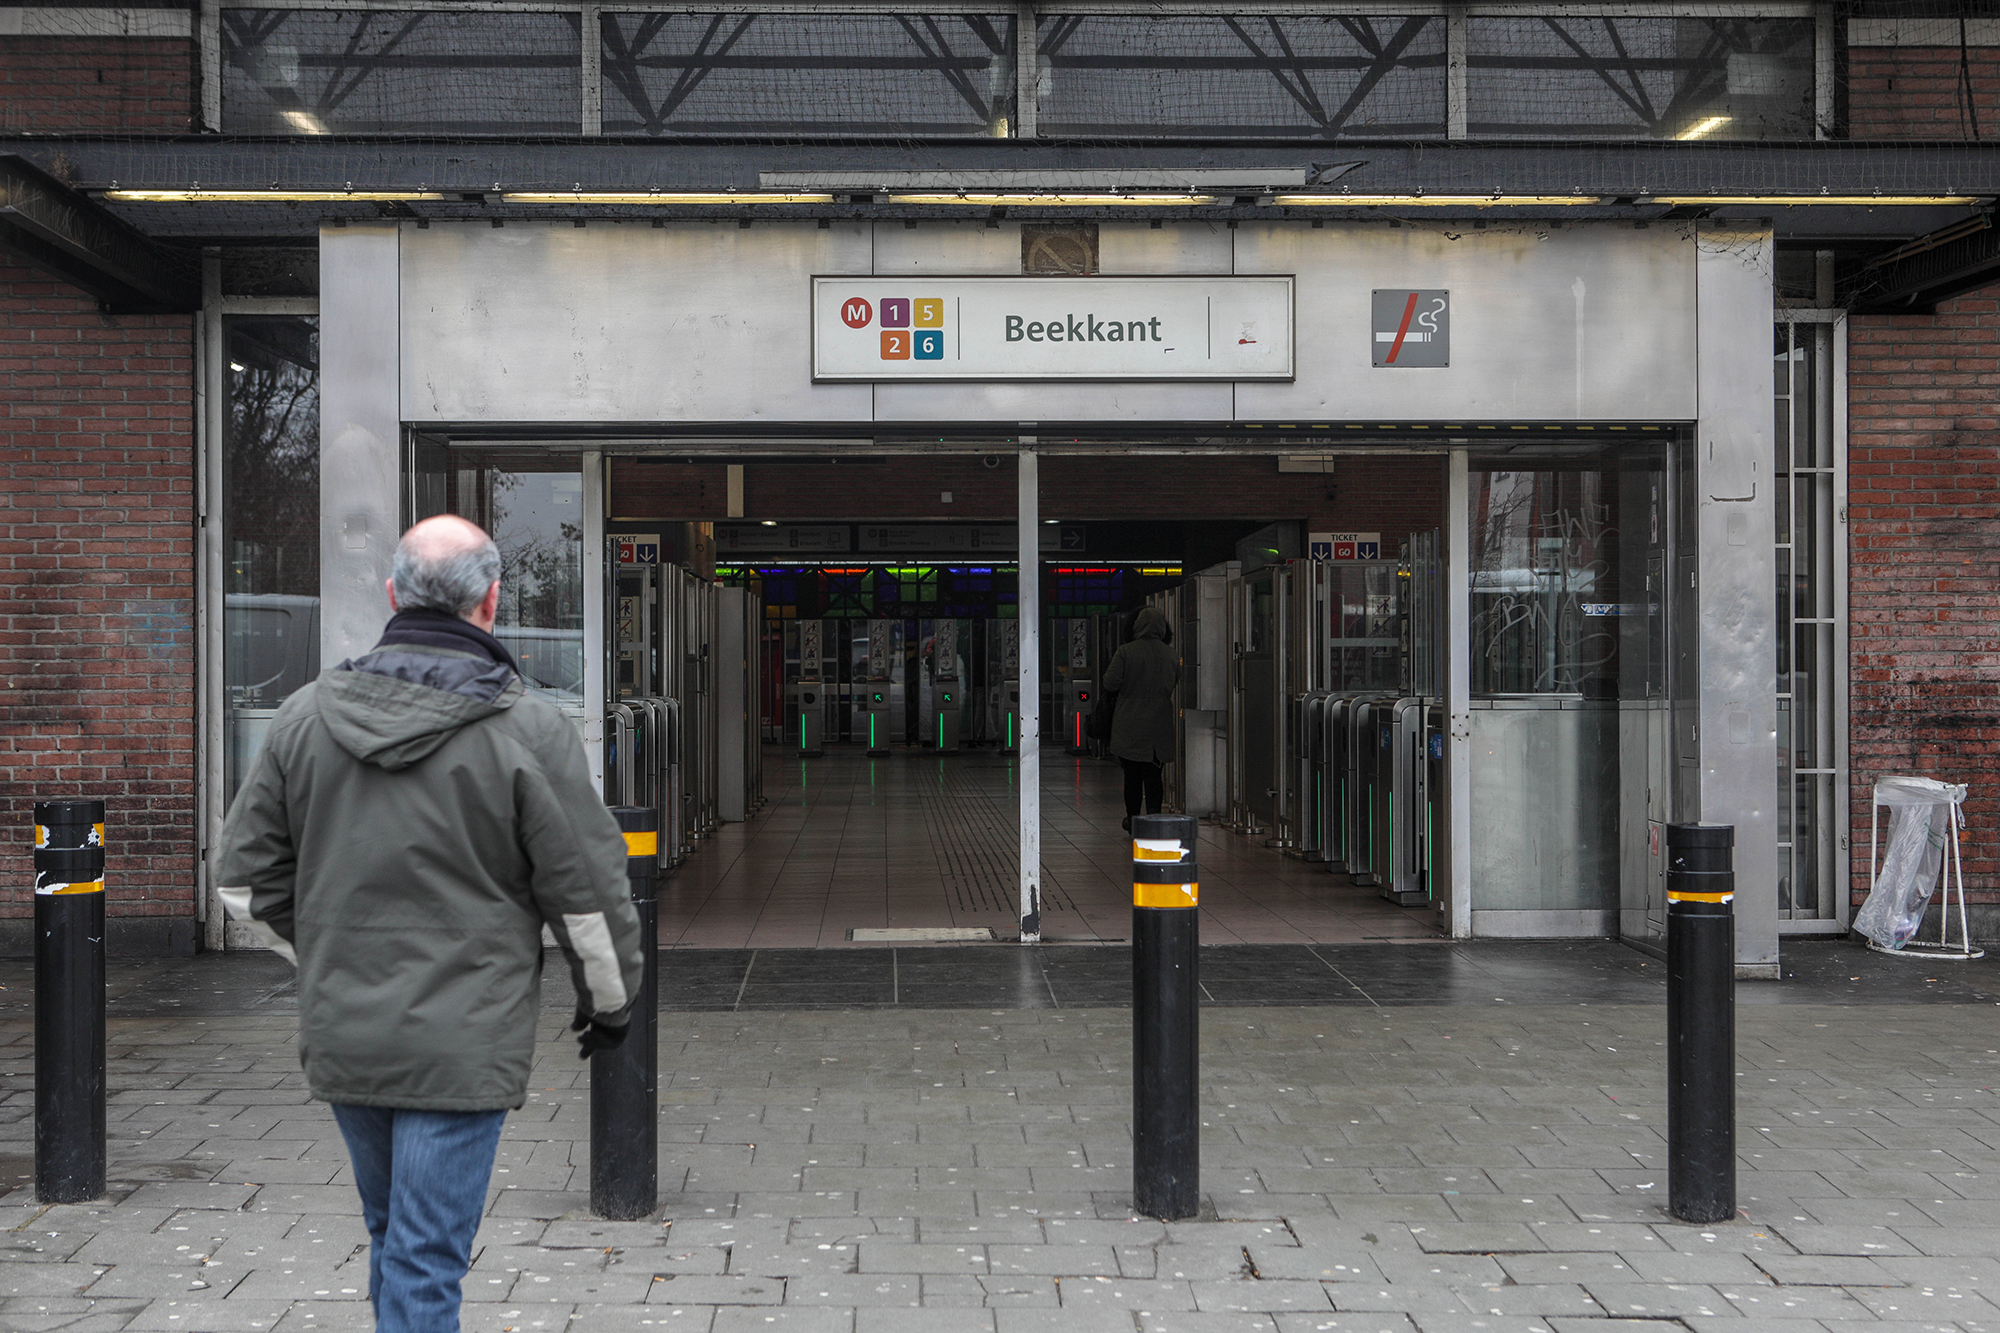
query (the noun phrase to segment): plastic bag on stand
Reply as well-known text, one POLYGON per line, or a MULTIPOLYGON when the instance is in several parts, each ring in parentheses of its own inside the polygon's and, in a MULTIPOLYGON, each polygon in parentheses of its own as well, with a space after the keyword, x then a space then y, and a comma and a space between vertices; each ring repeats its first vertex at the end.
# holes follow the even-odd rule
POLYGON ((1940 878, 1951 830, 1954 806, 1964 797, 1966 787, 1918 778, 1888 778, 1877 785, 1877 803, 1891 807, 1887 848, 1869 897, 1854 918, 1853 929, 1886 948, 1899 949, 1916 935, 1940 878))

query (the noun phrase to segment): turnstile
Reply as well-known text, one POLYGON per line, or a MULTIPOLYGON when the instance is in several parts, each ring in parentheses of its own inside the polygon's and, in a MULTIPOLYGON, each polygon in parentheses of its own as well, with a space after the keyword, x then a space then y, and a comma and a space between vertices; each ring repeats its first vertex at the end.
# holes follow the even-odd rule
POLYGON ((935 621, 931 645, 932 690, 931 697, 932 725, 924 739, 941 754, 958 752, 960 748, 960 727, 964 701, 963 672, 964 661, 959 650, 957 618, 942 618, 935 621))
POLYGON ((800 679, 789 687, 798 736, 798 753, 803 757, 821 757, 824 753, 824 732, 827 692, 821 678, 822 648, 821 623, 815 619, 808 619, 798 623, 800 679))
POLYGON ((1378 884, 1378 847, 1383 833, 1378 816, 1391 775, 1383 757, 1388 751, 1389 712, 1394 700, 1386 696, 1363 696, 1353 701, 1348 730, 1348 758, 1351 834, 1346 862, 1349 873, 1362 885, 1378 884))
POLYGON ((1057 706, 1057 734, 1065 751, 1071 754, 1088 753, 1091 747, 1087 731, 1087 717, 1095 702, 1096 684, 1095 623, 1089 616, 1053 619, 1049 639, 1052 684, 1057 706))
POLYGON ((888 620, 869 620, 867 637, 865 690, 862 701, 866 714, 866 735, 867 755, 887 755, 894 733, 891 725, 893 625, 888 620))
POLYGON ((998 652, 988 659, 997 665, 997 679, 989 672, 989 692, 996 702, 996 719, 995 734, 1003 753, 1017 753, 1020 745, 1020 623, 1017 618, 992 622, 992 631, 998 638, 998 652))
POLYGON ((1349 734, 1354 700, 1353 696, 1334 693, 1327 696, 1321 709, 1320 754, 1318 805, 1321 834, 1321 860, 1328 862, 1335 872, 1346 872, 1353 838, 1349 734))
POLYGON ((1330 776, 1325 745, 1326 728, 1325 713, 1331 701, 1328 691, 1315 690, 1294 696, 1291 702, 1290 743, 1294 773, 1287 794, 1286 822, 1292 831, 1290 848, 1307 861, 1327 861, 1328 826, 1325 817, 1325 792, 1330 776))

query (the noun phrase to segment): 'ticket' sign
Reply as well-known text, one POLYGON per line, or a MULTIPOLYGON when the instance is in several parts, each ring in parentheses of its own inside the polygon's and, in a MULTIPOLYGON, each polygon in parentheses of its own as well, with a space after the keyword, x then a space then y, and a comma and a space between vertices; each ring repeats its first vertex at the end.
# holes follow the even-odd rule
POLYGON ((1214 277, 873 277, 819 277, 812 279, 814 379, 827 381, 1044 380, 1287 380, 1294 377, 1293 280, 1290 276, 1214 277))

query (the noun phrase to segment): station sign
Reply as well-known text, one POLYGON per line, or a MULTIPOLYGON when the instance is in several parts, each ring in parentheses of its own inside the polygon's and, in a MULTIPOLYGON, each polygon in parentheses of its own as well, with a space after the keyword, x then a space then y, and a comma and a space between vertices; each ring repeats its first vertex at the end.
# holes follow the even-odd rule
POLYGON ((657 566, 660 562, 660 537, 658 533, 638 534, 623 533, 619 534, 609 534, 609 539, 616 552, 616 562, 621 566, 657 566))
POLYGON ((1315 532, 1308 535, 1309 555, 1311 559, 1337 561, 1376 560, 1381 558, 1380 532, 1315 532))
POLYGON ((718 554, 795 552, 810 553, 846 553, 852 548, 848 525, 804 525, 782 524, 768 525, 758 524, 718 524, 714 530, 718 554))
POLYGON ((813 376, 816 381, 1055 380, 1289 380, 1294 378, 1293 277, 1287 276, 1109 277, 816 277, 812 279, 813 376))
MULTIPOLYGON (((1014 525, 863 525, 859 527, 857 551, 898 554, 960 552, 976 555, 987 553, 1010 555, 1018 551, 1018 528, 1014 525)), ((1083 528, 1043 525, 1037 534, 1040 551, 1084 550, 1083 528)))

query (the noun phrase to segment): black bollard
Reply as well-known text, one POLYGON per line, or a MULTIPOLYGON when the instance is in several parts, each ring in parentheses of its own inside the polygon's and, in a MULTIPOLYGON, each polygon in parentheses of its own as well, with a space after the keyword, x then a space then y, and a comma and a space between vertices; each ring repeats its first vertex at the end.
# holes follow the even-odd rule
POLYGON ((1167 1220, 1189 1219, 1199 1211, 1198 1010, 1198 868, 1196 859, 1197 819, 1183 815, 1143 815, 1133 817, 1133 971, 1134 1209, 1142 1215, 1167 1220))
POLYGON ((627 1036, 619 1046, 591 1057, 591 1130, 590 1153, 591 1211, 609 1220, 634 1220, 646 1217, 657 1208, 657 1018, 658 952, 657 947, 658 811, 623 807, 613 810, 627 843, 627 875, 640 927, 644 964, 639 992, 632 1005, 627 1036))
POLYGON ((1735 1218, 1736 1187, 1733 893, 1733 825, 1669 825, 1667 886, 1669 1203, 1672 1215, 1685 1222, 1712 1223, 1735 1218))
POLYGON ((60 800, 35 803, 35 1180, 37 1201, 48 1204, 85 1202, 106 1193, 106 1078, 104 832, 105 806, 101 800, 60 800))

